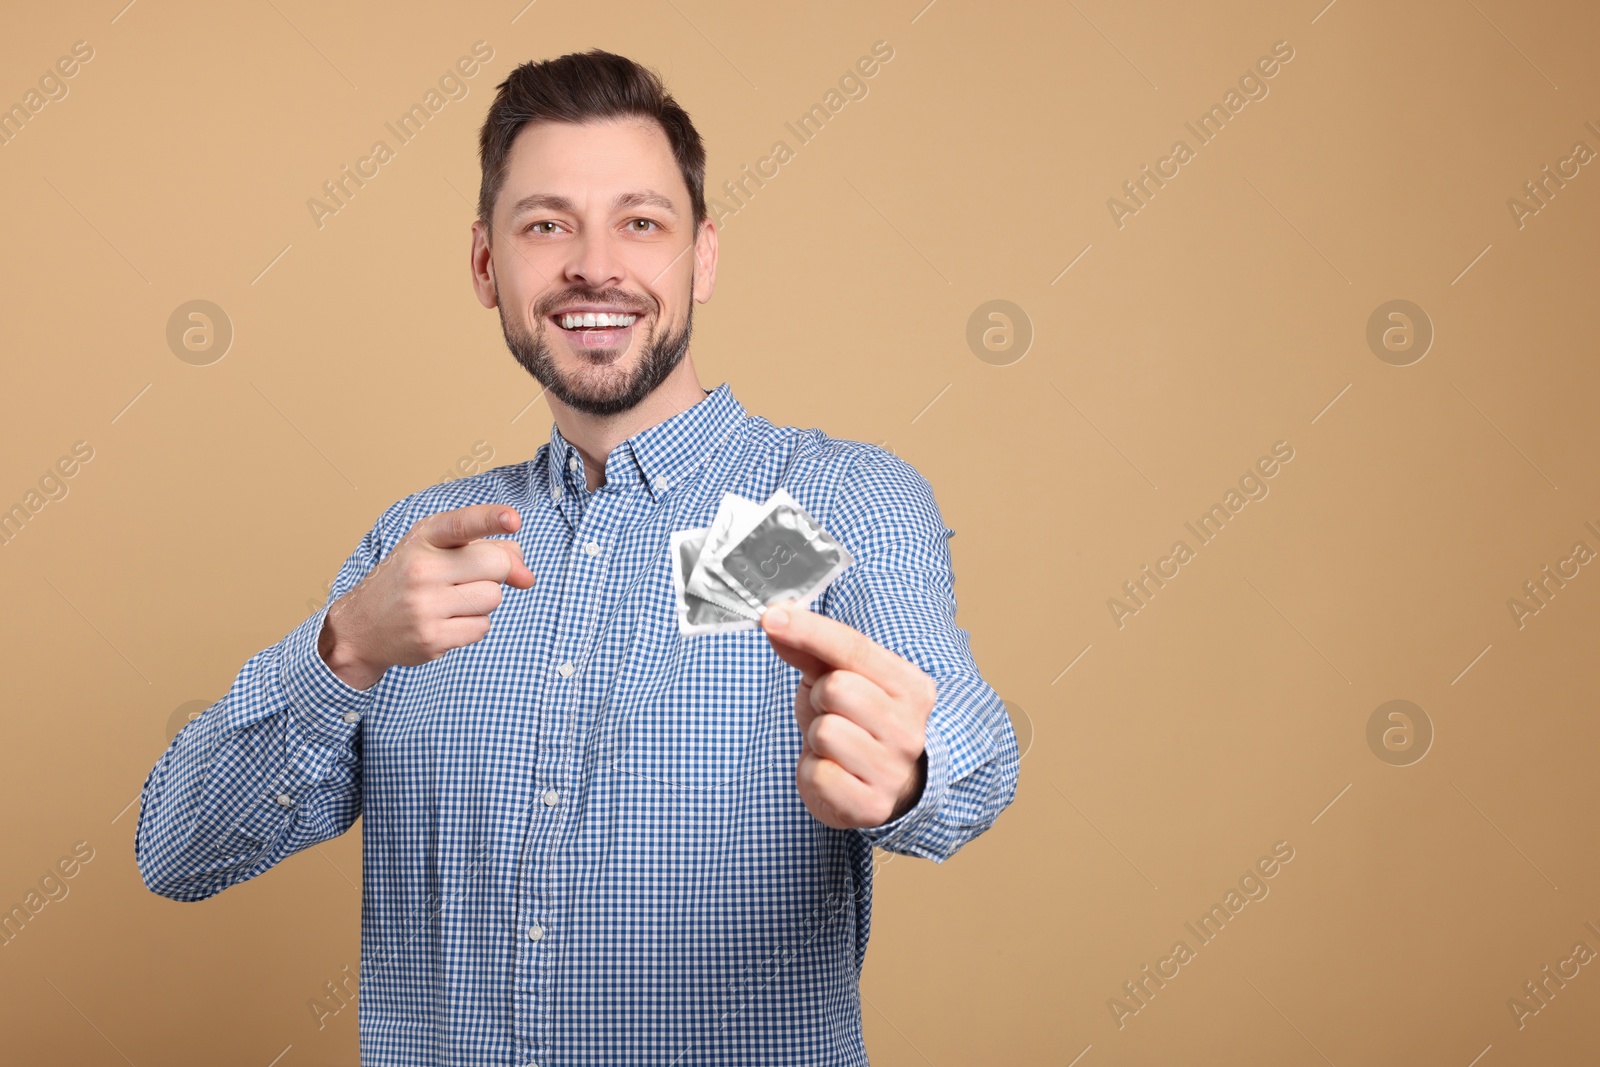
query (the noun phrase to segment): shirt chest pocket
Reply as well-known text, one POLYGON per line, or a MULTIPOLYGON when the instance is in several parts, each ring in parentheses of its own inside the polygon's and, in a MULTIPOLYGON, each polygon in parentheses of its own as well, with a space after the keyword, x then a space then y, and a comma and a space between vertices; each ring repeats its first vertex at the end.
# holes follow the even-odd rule
POLYGON ((681 791, 726 791, 795 757, 800 737, 792 711, 793 687, 783 684, 792 671, 775 656, 764 633, 758 629, 681 638, 674 630, 657 645, 667 653, 649 664, 636 659, 630 665, 629 684, 618 694, 621 717, 621 752, 614 766, 623 774, 681 791))

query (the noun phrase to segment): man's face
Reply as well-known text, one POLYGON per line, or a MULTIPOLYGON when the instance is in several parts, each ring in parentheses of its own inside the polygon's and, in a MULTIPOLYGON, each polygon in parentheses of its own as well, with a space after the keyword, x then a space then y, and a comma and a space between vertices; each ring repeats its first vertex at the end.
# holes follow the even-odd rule
POLYGON ((630 119, 586 124, 540 123, 524 126, 513 143, 505 181, 497 196, 492 244, 479 223, 474 225, 473 273, 481 302, 498 307, 507 346, 522 365, 558 400, 577 410, 602 417, 630 410, 658 387, 682 361, 689 348, 693 302, 708 300, 714 281, 716 238, 709 221, 695 234, 689 195, 664 133, 655 122, 630 119))

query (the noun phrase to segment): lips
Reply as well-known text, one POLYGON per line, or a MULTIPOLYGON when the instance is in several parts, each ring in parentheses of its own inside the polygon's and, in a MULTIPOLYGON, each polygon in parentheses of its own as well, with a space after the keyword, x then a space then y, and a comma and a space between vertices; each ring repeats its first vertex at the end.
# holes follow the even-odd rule
POLYGON ((632 326, 598 326, 569 329, 561 326, 557 317, 552 316, 551 320, 556 332, 560 334, 576 347, 587 349, 604 349, 626 345, 631 339, 632 326))
POLYGON ((553 326, 575 346, 587 349, 607 349, 627 345, 631 338, 631 333, 641 314, 625 307, 581 306, 561 310, 547 317, 553 326), (618 320, 630 320, 625 326, 618 320))

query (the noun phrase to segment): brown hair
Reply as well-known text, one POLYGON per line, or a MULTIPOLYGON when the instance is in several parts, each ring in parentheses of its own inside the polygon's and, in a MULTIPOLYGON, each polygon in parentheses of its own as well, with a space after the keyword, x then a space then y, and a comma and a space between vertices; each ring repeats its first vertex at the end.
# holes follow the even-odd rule
POLYGON ((577 123, 634 116, 655 120, 664 130, 690 195, 696 232, 707 216, 703 190, 706 154, 700 137, 687 113, 666 90, 658 74, 630 59, 596 48, 583 53, 569 53, 558 58, 519 65, 500 83, 479 136, 481 175, 478 216, 492 232, 492 209, 504 183, 511 145, 524 124, 543 121, 577 123))

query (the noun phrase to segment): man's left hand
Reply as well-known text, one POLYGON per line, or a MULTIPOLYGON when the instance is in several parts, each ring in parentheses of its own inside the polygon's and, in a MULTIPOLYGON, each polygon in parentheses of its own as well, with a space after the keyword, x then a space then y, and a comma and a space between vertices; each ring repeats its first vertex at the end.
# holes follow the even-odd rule
POLYGON ((926 724, 936 700, 937 686, 933 678, 917 666, 848 625, 787 601, 769 606, 760 623, 779 657, 802 672, 794 709, 803 740, 795 780, 805 806, 821 822, 838 830, 881 826, 910 810, 919 800, 926 778, 926 724))

